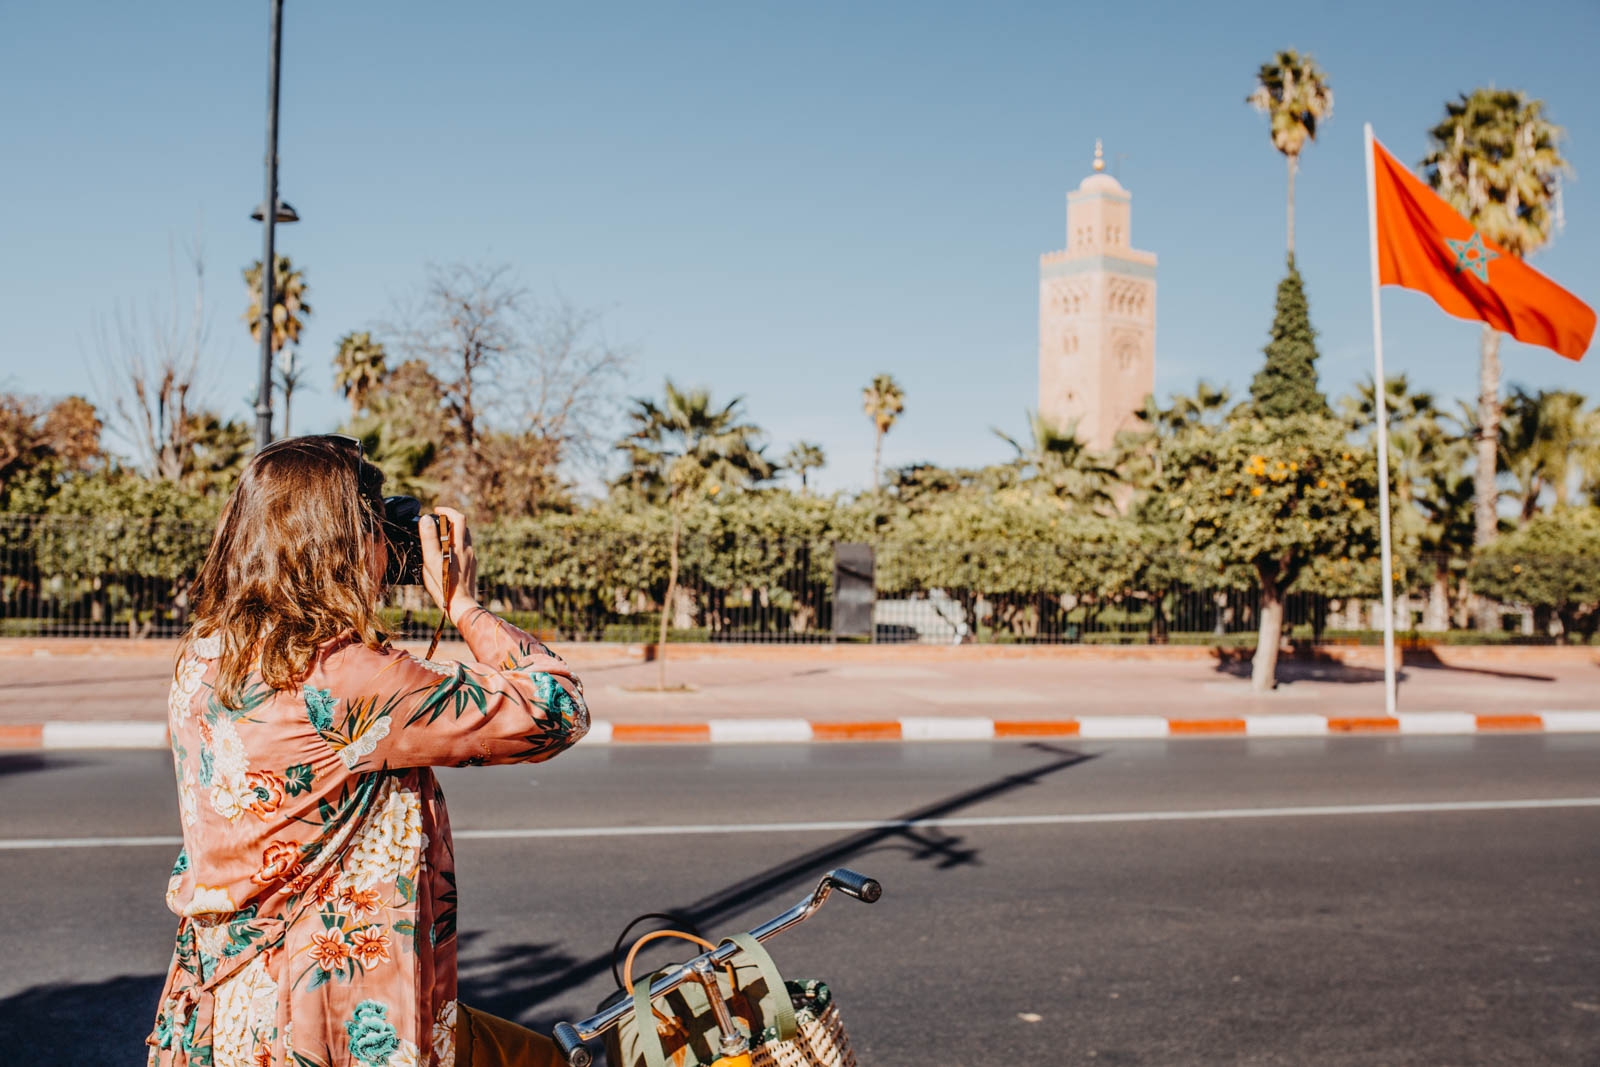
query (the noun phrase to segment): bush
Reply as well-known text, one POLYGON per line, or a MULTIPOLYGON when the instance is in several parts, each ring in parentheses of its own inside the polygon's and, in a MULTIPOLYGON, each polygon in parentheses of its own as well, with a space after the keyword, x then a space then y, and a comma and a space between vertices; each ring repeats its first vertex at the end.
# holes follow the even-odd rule
POLYGON ((1536 630, 1546 634, 1552 616, 1560 620, 1563 642, 1576 635, 1587 641, 1600 625, 1600 568, 1595 567, 1600 555, 1600 507, 1563 508, 1536 517, 1482 549, 1469 568, 1467 577, 1474 590, 1505 603, 1526 604, 1535 610, 1536 630))

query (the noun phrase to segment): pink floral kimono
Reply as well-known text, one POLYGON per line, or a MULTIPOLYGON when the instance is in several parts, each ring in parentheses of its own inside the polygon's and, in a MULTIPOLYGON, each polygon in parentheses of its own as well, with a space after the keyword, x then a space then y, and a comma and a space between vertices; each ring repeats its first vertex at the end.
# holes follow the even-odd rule
POLYGON ((246 682, 241 710, 226 709, 212 694, 219 643, 214 637, 194 640, 179 666, 168 703, 184 842, 167 891, 167 904, 180 918, 173 960, 150 1039, 149 1064, 227 1067, 452 1067, 455 1057, 457 896, 450 829, 443 796, 430 766, 544 761, 579 740, 589 727, 580 684, 565 663, 535 638, 480 609, 463 630, 477 664, 431 663, 399 650, 373 651, 352 640, 335 641, 321 651, 302 684, 289 691, 270 690, 255 673, 246 682))

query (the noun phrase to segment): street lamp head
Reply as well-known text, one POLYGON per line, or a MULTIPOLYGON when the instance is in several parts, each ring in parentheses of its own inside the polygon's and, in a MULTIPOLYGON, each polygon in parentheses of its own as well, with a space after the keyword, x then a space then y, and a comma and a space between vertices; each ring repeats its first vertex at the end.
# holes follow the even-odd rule
MULTIPOLYGON (((277 208, 274 220, 278 223, 289 223, 298 222, 300 218, 293 207, 280 198, 277 202, 277 208)), ((257 205, 251 213, 251 218, 258 222, 264 220, 264 213, 262 205, 257 205)))

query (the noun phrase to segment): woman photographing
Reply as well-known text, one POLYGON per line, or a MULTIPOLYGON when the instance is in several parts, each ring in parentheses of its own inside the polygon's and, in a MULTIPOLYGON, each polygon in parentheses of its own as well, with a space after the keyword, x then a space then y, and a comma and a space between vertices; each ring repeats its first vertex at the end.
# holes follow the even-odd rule
POLYGON ((382 476, 353 439, 323 435, 282 440, 255 455, 224 508, 195 587, 195 620, 180 649, 168 707, 184 842, 165 899, 180 920, 171 967, 149 1043, 149 1064, 280 1067, 466 1067, 475 1038, 479 1062, 544 1063, 550 1047, 530 1032, 457 1005, 455 872, 449 819, 432 767, 543 761, 575 743, 589 728, 580 684, 566 664, 539 641, 478 605, 473 547, 463 516, 450 510, 448 553, 433 516, 419 521, 425 587, 467 641, 474 663, 434 663, 390 646, 378 615, 387 563, 382 476))

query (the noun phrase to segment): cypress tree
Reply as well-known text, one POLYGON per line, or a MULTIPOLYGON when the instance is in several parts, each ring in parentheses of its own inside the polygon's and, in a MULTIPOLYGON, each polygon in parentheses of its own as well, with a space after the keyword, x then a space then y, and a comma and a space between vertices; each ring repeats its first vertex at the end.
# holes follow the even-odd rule
POLYGON ((1278 286, 1270 341, 1265 347, 1266 363, 1251 382, 1252 405, 1261 416, 1284 417, 1297 413, 1331 414, 1327 401, 1319 389, 1315 362, 1318 357, 1302 280, 1291 259, 1288 273, 1278 286))

